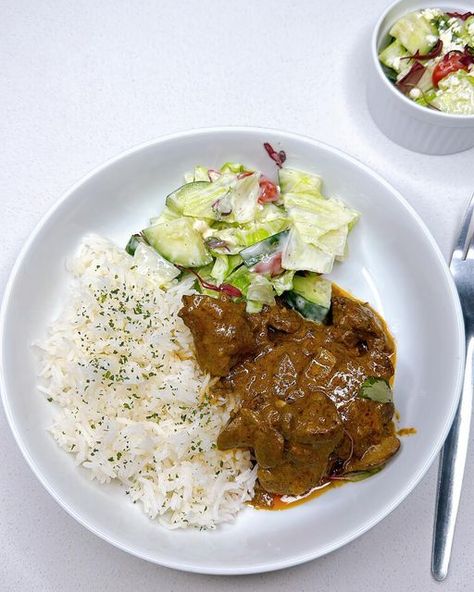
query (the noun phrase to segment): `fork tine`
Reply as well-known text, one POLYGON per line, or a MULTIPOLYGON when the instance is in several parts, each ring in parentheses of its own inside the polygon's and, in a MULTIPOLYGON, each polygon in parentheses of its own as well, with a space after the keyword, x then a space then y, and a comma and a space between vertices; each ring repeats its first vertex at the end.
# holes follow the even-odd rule
POLYGON ((471 235, 471 240, 467 250, 466 259, 470 259, 474 260, 474 234, 472 237, 471 235))
POLYGON ((453 257, 460 258, 464 258, 464 255, 469 246, 470 242, 472 242, 472 236, 470 236, 470 229, 471 223, 474 217, 474 193, 471 197, 464 216, 462 225, 461 230, 454 248, 453 257))

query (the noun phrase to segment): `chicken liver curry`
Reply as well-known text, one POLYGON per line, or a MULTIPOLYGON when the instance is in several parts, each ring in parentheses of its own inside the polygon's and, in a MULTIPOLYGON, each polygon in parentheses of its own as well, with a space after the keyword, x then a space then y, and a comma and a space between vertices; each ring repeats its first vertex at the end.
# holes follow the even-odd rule
POLYGON ((222 396, 232 393, 238 402, 227 423, 218 436, 217 445, 220 450, 239 448, 251 449, 258 464, 258 494, 299 496, 324 483, 381 467, 396 453, 400 445, 393 423, 394 406, 392 401, 361 396, 361 390, 368 381, 380 380, 388 389, 394 373, 394 343, 381 318, 367 305, 345 294, 334 286, 329 317, 324 324, 307 320, 279 302, 257 314, 247 314, 243 303, 233 301, 224 295, 219 300, 205 295, 184 296, 180 315, 193 334, 198 362, 204 370, 219 378, 213 388, 213 395, 222 396))

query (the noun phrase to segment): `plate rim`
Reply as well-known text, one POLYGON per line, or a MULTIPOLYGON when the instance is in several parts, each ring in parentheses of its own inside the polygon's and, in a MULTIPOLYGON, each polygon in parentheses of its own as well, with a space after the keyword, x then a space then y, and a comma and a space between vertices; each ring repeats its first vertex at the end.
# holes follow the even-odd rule
POLYGON ((187 572, 214 575, 238 575, 270 572, 298 565, 323 556, 351 542, 369 530, 390 514, 413 490, 426 474, 439 452, 449 432, 459 401, 463 379, 465 354, 465 331, 462 311, 457 290, 447 264, 436 241, 420 216, 400 192, 379 173, 353 156, 336 147, 306 135, 273 128, 254 126, 216 126, 191 129, 162 135, 124 150, 95 167, 80 178, 57 199, 42 216, 21 248, 8 277, 0 309, 0 394, 9 427, 24 458, 37 479, 63 510, 92 533, 121 550, 139 558, 161 566, 187 572), (456 381, 455 396, 449 413, 446 417, 444 427, 425 463, 404 486, 396 498, 369 521, 349 534, 320 548, 289 559, 262 563, 249 567, 200 567, 193 563, 184 563, 179 561, 160 560, 145 553, 141 553, 103 532, 83 518, 57 494, 54 488, 37 467, 18 431, 10 408, 4 369, 4 342, 5 326, 12 290, 24 260, 36 238, 51 216, 66 202, 70 199, 78 188, 110 166, 154 145, 191 137, 209 134, 236 133, 277 134, 282 140, 286 138, 314 145, 351 163, 384 186, 415 221, 430 245, 442 270, 450 292, 451 302, 456 314, 459 356, 456 381))

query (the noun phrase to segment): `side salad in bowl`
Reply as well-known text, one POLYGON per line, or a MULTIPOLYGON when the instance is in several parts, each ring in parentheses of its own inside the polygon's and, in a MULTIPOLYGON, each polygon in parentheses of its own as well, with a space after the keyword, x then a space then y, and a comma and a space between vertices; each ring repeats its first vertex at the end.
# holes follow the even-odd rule
POLYGON ((443 112, 458 115, 474 115, 474 12, 444 11, 438 8, 425 8, 407 14, 396 21, 390 29, 388 39, 379 54, 379 59, 387 77, 393 82, 397 89, 419 105, 443 112))
POLYGON ((287 304, 309 319, 321 321, 329 311, 331 298, 331 283, 320 276, 331 271, 336 260, 343 260, 347 254, 347 241, 349 233, 359 218, 359 213, 337 199, 323 195, 321 176, 281 166, 285 158, 284 152, 276 153, 269 144, 264 147, 279 167, 277 180, 272 180, 241 163, 227 162, 217 170, 199 166, 185 175, 184 184, 167 196, 165 207, 159 215, 150 220, 150 225, 131 237, 126 247, 127 253, 151 259, 164 284, 184 274, 192 274, 196 277, 195 288, 206 295, 218 297, 220 293, 245 301, 247 313, 260 312, 264 305, 273 305, 276 296, 281 296, 287 304))

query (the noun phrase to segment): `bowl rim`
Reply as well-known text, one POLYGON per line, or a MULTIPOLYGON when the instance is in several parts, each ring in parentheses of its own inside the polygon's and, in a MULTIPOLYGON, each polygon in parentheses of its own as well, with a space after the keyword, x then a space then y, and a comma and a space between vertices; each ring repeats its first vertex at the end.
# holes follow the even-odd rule
MULTIPOLYGON (((416 114, 420 118, 432 119, 431 123, 446 124, 458 123, 461 125, 455 127, 462 127, 462 124, 468 122, 474 122, 474 115, 462 115, 429 109, 414 102, 407 97, 392 84, 385 74, 378 58, 378 39, 384 22, 390 12, 400 5, 403 5, 410 2, 410 0, 394 0, 382 13, 378 19, 371 36, 371 55, 378 76, 382 78, 384 86, 389 89, 393 96, 408 108, 413 110, 413 114, 416 114)), ((412 12, 422 9, 413 7, 412 12)))
POLYGON ((55 201, 40 220, 22 247, 8 278, 0 310, 0 389, 3 406, 11 432, 23 456, 38 480, 58 504, 76 521, 106 542, 131 555, 158 565, 187 572, 214 575, 237 575, 270 572, 298 565, 325 555, 351 542, 372 528, 392 512, 411 492, 426 474, 440 450, 448 434, 458 405, 463 379, 465 352, 465 339, 463 315, 455 284, 445 260, 436 242, 420 216, 398 191, 378 173, 354 157, 335 147, 305 135, 266 127, 248 126, 217 126, 200 128, 163 135, 125 150, 107 160, 84 175, 55 201), (57 493, 52 485, 36 466, 35 462, 17 429, 9 402, 4 369, 5 325, 12 291, 23 262, 31 246, 47 221, 63 204, 72 199, 77 189, 110 166, 154 145, 202 135, 214 134, 218 136, 224 133, 277 134, 282 140, 286 138, 318 147, 347 161, 383 185, 415 221, 433 250, 443 271, 449 289, 457 323, 457 343, 459 355, 455 393, 449 414, 445 418, 444 427, 424 464, 400 490, 397 497, 361 527, 353 530, 347 535, 320 548, 292 557, 285 561, 267 562, 247 568, 243 567, 201 567, 193 563, 185 563, 178 560, 161 560, 141 552, 102 531, 82 516, 57 493))

